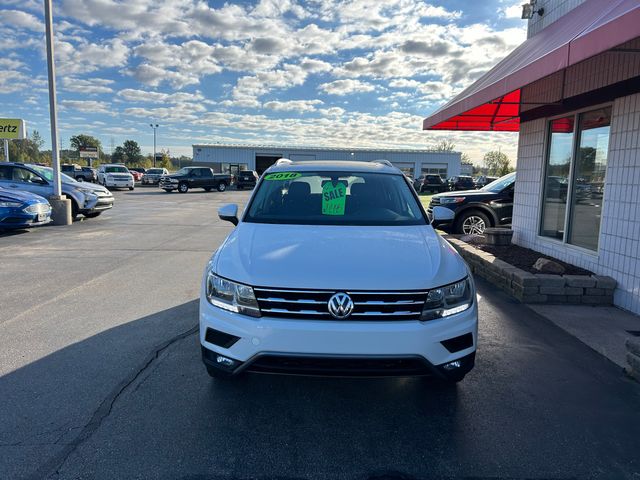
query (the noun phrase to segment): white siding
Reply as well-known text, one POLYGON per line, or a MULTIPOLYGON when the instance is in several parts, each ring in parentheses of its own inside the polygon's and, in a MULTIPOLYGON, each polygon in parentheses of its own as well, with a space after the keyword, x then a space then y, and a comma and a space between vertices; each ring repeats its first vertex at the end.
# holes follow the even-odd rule
POLYGON ((220 164, 247 164, 249 169, 255 170, 255 159, 256 155, 275 156, 297 160, 343 160, 370 161, 380 159, 386 159, 395 164, 411 164, 414 168, 414 175, 419 175, 422 168, 447 168, 448 176, 460 175, 461 154, 457 152, 447 153, 430 151, 402 150, 373 150, 360 149, 348 150, 312 148, 276 147, 242 146, 212 145, 193 145, 193 160, 195 164, 210 164, 217 170, 220 164))
POLYGON ((538 236, 541 198, 546 120, 542 119, 521 124, 518 153, 516 189, 513 219, 514 243, 533 249, 567 262, 616 279, 618 283, 614 298, 616 305, 636 313, 640 312, 640 107, 640 93, 616 99, 613 105, 611 132, 598 252, 591 253, 583 249, 538 236))
MULTIPOLYGON (((542 17, 537 14, 528 22, 528 37, 535 35, 554 22, 582 3, 583 3, 587 0, 538 0, 537 2, 536 9, 540 8, 544 8, 544 13, 542 17)), ((529 0, 523 0, 524 3, 529 0)))

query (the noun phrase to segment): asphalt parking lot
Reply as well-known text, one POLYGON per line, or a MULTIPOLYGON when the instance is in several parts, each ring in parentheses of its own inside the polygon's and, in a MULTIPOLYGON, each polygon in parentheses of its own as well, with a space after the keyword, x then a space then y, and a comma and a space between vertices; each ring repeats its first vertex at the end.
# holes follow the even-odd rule
POLYGON ((48 227, 0 237, 0 479, 39 478, 332 479, 525 479, 640 478, 640 386, 624 376, 620 369, 551 323, 480 281, 480 335, 477 368, 454 389, 426 379, 339 379, 248 375, 229 383, 210 380, 202 366, 196 331, 199 281, 207 260, 233 226, 217 219, 216 207, 229 202, 244 203, 250 194, 244 192, 168 194, 154 188, 115 192, 116 207, 97 218, 78 222, 69 227, 48 227))

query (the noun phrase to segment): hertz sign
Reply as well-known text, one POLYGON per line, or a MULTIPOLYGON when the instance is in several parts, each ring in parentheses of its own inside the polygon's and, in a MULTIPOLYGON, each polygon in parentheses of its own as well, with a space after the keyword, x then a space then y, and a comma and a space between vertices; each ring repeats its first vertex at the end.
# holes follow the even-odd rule
POLYGON ((24 120, 20 119, 4 119, 0 118, 0 139, 22 139, 26 138, 26 129, 24 120))

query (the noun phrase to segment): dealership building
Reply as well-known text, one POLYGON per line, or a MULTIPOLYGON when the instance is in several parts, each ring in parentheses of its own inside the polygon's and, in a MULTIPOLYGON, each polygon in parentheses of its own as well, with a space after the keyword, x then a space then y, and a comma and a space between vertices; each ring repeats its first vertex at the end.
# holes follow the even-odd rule
POLYGON ((417 177, 423 174, 438 174, 445 178, 460 174, 461 164, 461 152, 443 152, 428 150, 398 149, 375 149, 353 148, 349 149, 318 147, 303 147, 263 145, 207 144, 195 144, 193 148, 193 161, 195 165, 204 165, 211 166, 216 172, 229 173, 236 173, 241 170, 254 170, 261 174, 271 165, 281 158, 287 158, 294 161, 334 160, 369 161, 383 159, 388 160, 410 177, 417 177))
POLYGON ((640 2, 636 0, 538 0, 525 7, 530 15, 527 40, 481 78, 425 120, 423 128, 433 130, 476 131, 518 131, 519 139, 513 219, 513 242, 599 274, 613 277, 617 282, 614 298, 615 305, 640 314, 640 2))

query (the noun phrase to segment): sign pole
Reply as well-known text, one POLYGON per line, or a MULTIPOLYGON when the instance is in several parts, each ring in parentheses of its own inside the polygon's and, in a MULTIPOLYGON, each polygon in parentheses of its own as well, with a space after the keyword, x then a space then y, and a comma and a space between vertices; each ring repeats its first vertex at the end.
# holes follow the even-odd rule
POLYGON ((50 200, 52 208, 52 215, 54 224, 59 225, 69 225, 72 223, 71 212, 71 202, 62 194, 61 185, 58 138, 57 129, 57 108, 54 55, 53 32, 52 11, 51 0, 44 0, 47 56, 49 97, 52 147, 53 187, 53 196, 50 200))
POLYGON ((5 162, 9 162, 10 161, 9 156, 9 148, 8 139, 4 139, 4 160, 5 162))

